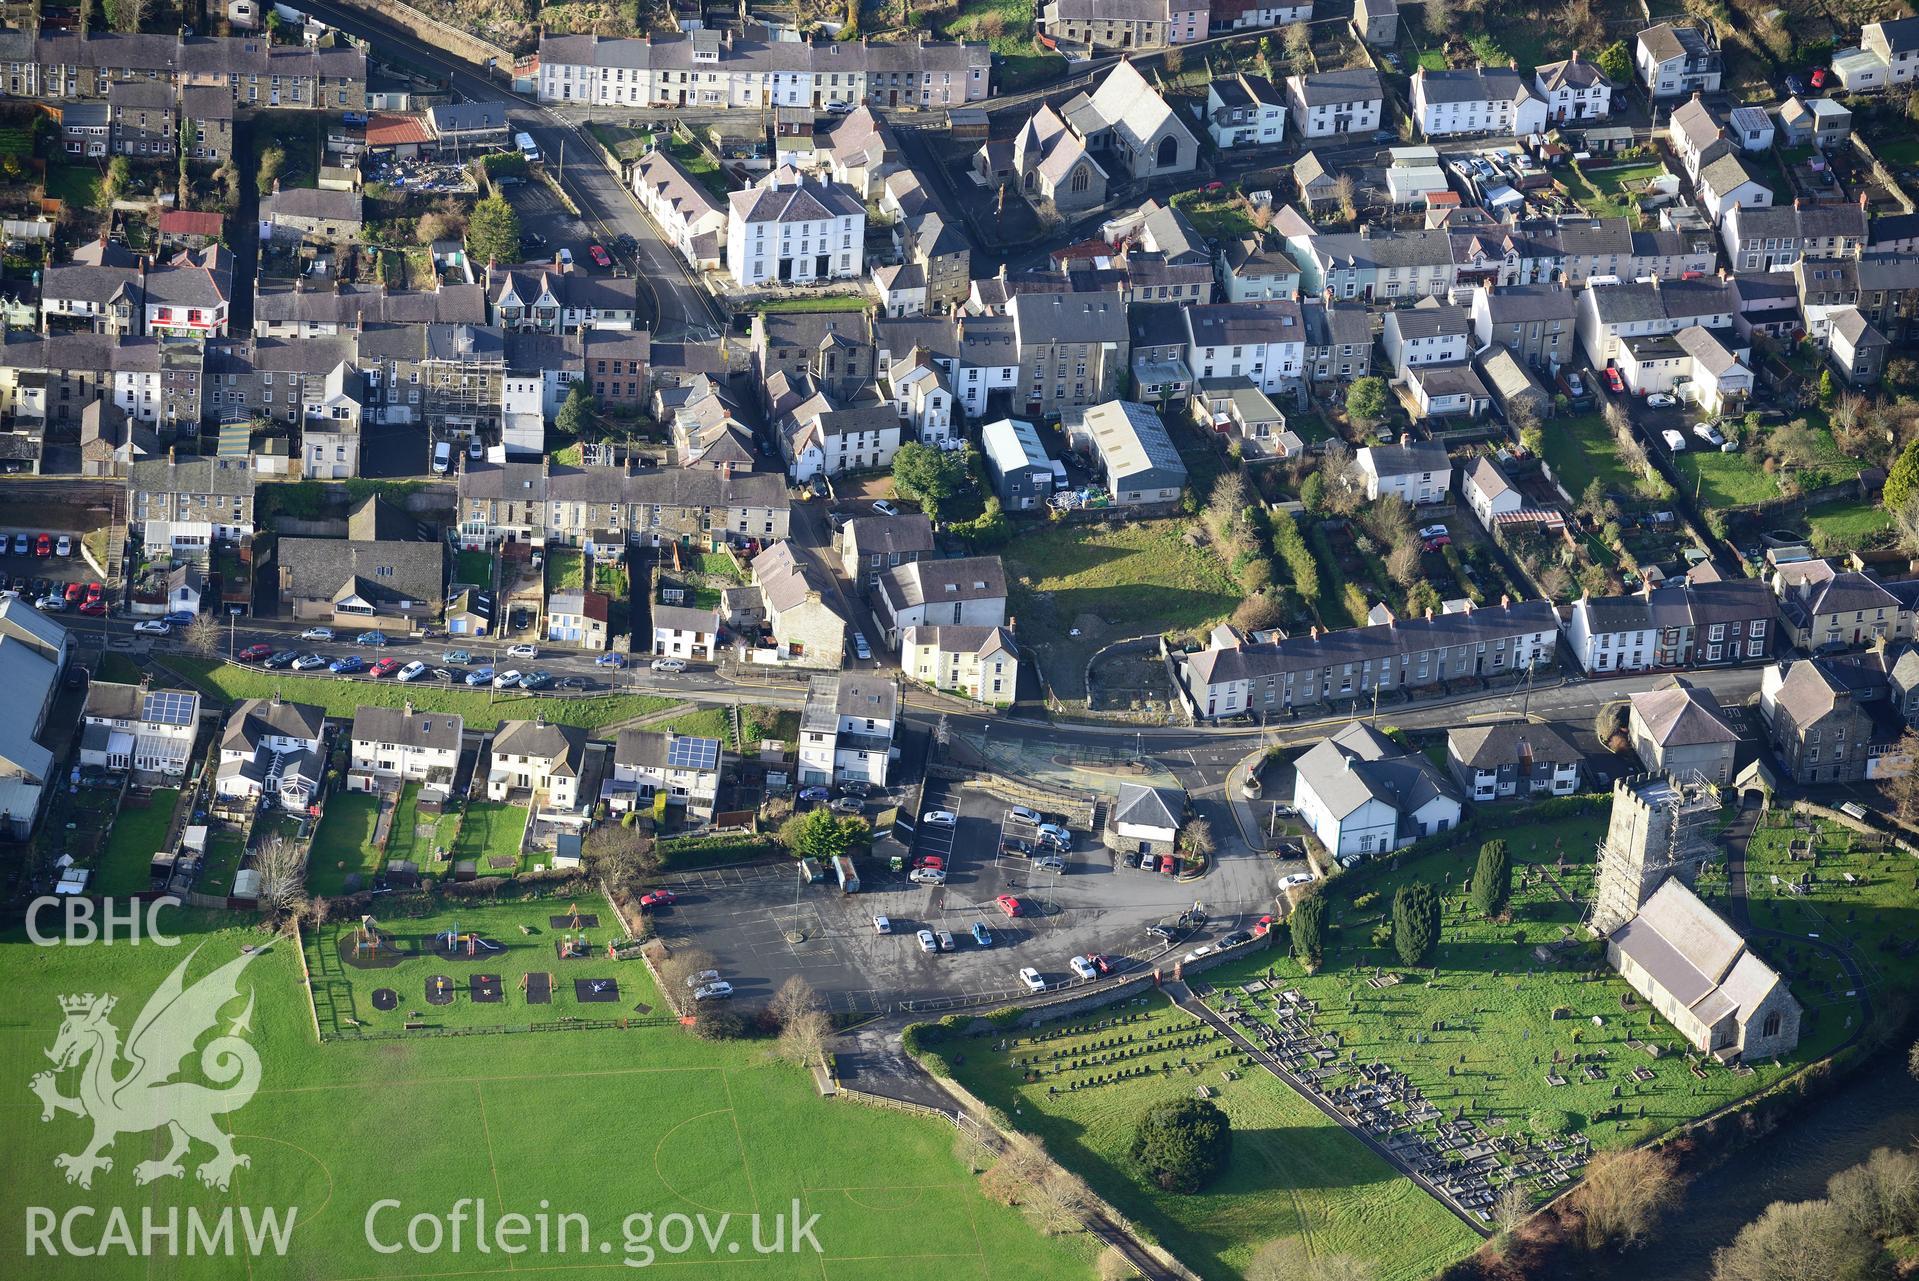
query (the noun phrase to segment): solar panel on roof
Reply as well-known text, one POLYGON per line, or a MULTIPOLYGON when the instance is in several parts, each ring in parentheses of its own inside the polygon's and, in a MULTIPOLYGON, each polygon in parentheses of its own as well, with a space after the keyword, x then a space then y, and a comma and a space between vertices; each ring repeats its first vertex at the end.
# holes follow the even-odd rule
POLYGON ((183 726, 193 723, 195 698, 193 694, 177 691, 157 691, 146 693, 143 702, 142 718, 145 722, 178 726, 183 726))
POLYGON ((676 737, 668 743, 667 764, 669 768, 708 770, 715 768, 720 750, 719 741, 708 738, 676 737))

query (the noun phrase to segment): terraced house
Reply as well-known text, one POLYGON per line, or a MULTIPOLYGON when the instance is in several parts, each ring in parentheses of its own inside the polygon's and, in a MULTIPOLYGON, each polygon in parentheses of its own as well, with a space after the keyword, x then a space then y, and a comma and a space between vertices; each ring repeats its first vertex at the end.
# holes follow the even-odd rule
POLYGON ((458 539, 463 548, 488 549, 506 540, 588 547, 603 543, 627 542, 658 546, 671 542, 708 549, 726 543, 761 545, 787 537, 790 509, 784 478, 772 473, 729 473, 717 470, 678 468, 631 471, 618 467, 567 467, 544 462, 473 463, 458 474, 458 539))
POLYGON ((1265 715, 1297 706, 1370 696, 1372 692, 1422 688, 1465 677, 1486 677, 1551 667, 1557 636, 1556 616, 1549 601, 1502 601, 1500 605, 1337 631, 1321 631, 1255 644, 1218 644, 1185 659, 1182 695, 1195 719, 1210 720, 1244 714, 1265 715))
POLYGON ((226 87, 235 103, 251 107, 359 111, 366 110, 366 58, 363 49, 347 43, 318 47, 272 44, 265 35, 227 37, 91 32, 47 34, 0 48, 0 71, 10 95, 53 101, 107 99, 114 83, 139 81, 162 82, 180 90, 194 86, 226 87))
POLYGON ((990 90, 991 54, 985 43, 849 41, 753 41, 713 29, 684 34, 618 38, 583 35, 545 37, 540 41, 538 95, 541 101, 636 106, 824 107, 831 104, 938 107, 985 100, 990 90))
POLYGON ((1207 0, 1051 0, 1042 7, 1037 22, 1039 29, 1053 39, 1098 50, 1154 49, 1196 41, 1208 35, 1209 15, 1207 0))

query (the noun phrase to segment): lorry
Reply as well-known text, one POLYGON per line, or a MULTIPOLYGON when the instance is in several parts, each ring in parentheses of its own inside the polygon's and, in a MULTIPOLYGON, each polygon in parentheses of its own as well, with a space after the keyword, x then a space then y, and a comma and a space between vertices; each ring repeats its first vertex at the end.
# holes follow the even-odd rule
POLYGON ((848 894, 857 894, 860 889, 859 877, 850 858, 842 855, 833 857, 834 870, 843 893, 848 894))

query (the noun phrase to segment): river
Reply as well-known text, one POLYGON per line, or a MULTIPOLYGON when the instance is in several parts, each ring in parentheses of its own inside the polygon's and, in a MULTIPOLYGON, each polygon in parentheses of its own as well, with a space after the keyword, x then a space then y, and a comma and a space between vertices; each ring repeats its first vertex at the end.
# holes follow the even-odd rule
POLYGON ((1623 1257, 1608 1275, 1614 1281, 1706 1281, 1711 1275, 1713 1250, 1730 1243, 1739 1230, 1775 1201, 1821 1198, 1829 1176, 1864 1159, 1875 1147, 1907 1147, 1919 1133, 1919 1083, 1906 1071, 1903 1053, 1893 1049, 1851 1077, 1834 1092, 1818 1100, 1755 1145, 1740 1152, 1691 1184, 1682 1211, 1648 1247, 1623 1257))

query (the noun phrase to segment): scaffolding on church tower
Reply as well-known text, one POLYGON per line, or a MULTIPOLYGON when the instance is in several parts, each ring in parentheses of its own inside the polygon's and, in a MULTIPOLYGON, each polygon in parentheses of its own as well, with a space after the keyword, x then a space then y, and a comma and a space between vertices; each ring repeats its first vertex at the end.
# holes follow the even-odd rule
POLYGON ((1678 876, 1688 887, 1695 883, 1700 867, 1717 853, 1713 838, 1721 801, 1718 787, 1696 770, 1674 775, 1635 775, 1615 781, 1612 813, 1605 839, 1599 844, 1594 896, 1584 923, 1599 937, 1606 937, 1638 913, 1640 907, 1669 877, 1678 876))

